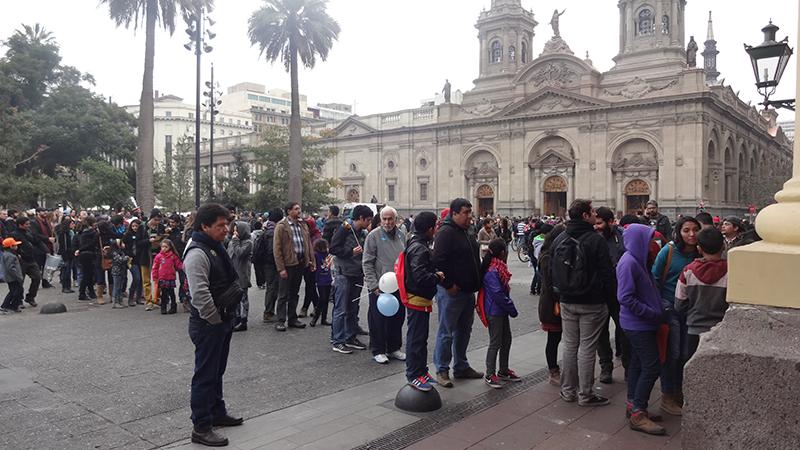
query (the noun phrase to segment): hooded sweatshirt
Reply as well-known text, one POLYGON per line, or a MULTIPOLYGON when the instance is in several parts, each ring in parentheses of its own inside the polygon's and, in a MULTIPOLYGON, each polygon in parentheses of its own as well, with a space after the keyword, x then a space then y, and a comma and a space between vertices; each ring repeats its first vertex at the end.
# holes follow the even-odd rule
POLYGON ((626 251, 621 257, 616 269, 617 279, 617 296, 620 306, 620 323, 623 329, 629 331, 654 331, 660 326, 662 314, 662 304, 656 283, 651 273, 647 268, 647 260, 650 241, 654 232, 652 228, 639 224, 632 224, 624 230, 624 243, 626 251))
POLYGON ((706 260, 701 258, 694 261, 685 267, 678 280, 675 297, 675 307, 677 311, 685 311, 687 316, 688 333, 695 335, 701 334, 708 331, 722 320, 728 307, 726 299, 727 287, 727 260, 706 260))
POLYGON ((238 281, 242 289, 247 290, 251 285, 250 272, 251 274, 251 259, 253 248, 253 243, 250 232, 250 227, 248 223, 241 221, 235 222, 237 228, 238 236, 231 237, 227 250, 229 256, 238 275, 238 281))

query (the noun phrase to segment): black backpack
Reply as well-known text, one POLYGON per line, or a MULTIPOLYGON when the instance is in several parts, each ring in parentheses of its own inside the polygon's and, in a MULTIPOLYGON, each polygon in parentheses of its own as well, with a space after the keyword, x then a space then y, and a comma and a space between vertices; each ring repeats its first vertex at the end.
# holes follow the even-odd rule
POLYGON ((270 233, 263 231, 255 242, 251 259, 253 263, 260 264, 274 264, 274 254, 273 245, 274 231, 270 233))
MULTIPOLYGON (((562 296, 571 297, 579 297, 587 294, 592 290, 593 278, 583 243, 583 237, 577 239, 564 232, 554 243, 551 252, 551 261, 550 268, 553 290, 562 296)), ((592 234, 587 232, 584 236, 592 234)))

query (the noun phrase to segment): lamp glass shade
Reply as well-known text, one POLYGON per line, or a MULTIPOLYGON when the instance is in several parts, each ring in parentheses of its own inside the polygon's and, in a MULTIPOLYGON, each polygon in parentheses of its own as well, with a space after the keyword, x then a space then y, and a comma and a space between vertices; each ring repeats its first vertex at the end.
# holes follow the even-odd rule
POLYGON ((756 80, 756 84, 758 88, 774 87, 778 85, 785 69, 792 54, 792 49, 784 42, 765 45, 764 44, 754 47, 748 47, 746 50, 750 57, 756 80))

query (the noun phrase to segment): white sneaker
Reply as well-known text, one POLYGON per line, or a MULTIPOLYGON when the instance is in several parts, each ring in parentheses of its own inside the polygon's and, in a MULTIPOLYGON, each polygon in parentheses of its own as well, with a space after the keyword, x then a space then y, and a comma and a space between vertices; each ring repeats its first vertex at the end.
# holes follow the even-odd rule
POLYGON ((373 358, 377 363, 381 364, 385 364, 389 362, 389 358, 384 354, 378 354, 373 357, 373 358))
POLYGON ((388 354, 389 357, 400 361, 405 361, 406 359, 406 354, 400 350, 395 351, 388 354))

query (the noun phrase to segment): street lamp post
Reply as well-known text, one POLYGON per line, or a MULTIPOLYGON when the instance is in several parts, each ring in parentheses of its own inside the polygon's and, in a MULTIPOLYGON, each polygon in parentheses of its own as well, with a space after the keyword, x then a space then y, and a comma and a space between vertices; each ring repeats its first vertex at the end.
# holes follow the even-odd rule
POLYGON ((210 131, 209 156, 210 198, 213 198, 215 194, 214 181, 214 165, 213 161, 214 149, 214 135, 215 117, 219 112, 216 108, 223 102, 217 98, 223 94, 218 89, 218 84, 214 80, 214 66, 212 62, 211 67, 211 77, 210 82, 206 82, 205 84, 209 91, 203 91, 204 96, 208 97, 208 102, 202 105, 210 109, 210 131))
POLYGON ((769 97, 774 94, 793 51, 789 46, 787 37, 780 42, 776 41, 776 34, 779 29, 770 19, 770 23, 761 30, 764 34, 764 42, 756 46, 743 45, 750 58, 756 80, 757 91, 764 96, 763 105, 767 108, 771 107, 795 110, 795 99, 777 100, 770 100, 769 97))
POLYGON ((214 25, 210 18, 204 16, 204 8, 198 3, 197 9, 192 13, 188 13, 184 15, 184 19, 188 26, 186 30, 187 35, 192 39, 183 47, 190 51, 194 50, 196 57, 196 99, 195 122, 195 168, 194 173, 195 195, 195 205, 198 209, 200 205, 200 153, 201 131, 200 99, 201 77, 201 56, 203 52, 207 53, 211 52, 213 48, 205 43, 204 32, 209 39, 214 39, 215 34, 203 26, 205 20, 209 22, 209 25, 214 25))

